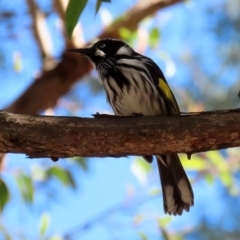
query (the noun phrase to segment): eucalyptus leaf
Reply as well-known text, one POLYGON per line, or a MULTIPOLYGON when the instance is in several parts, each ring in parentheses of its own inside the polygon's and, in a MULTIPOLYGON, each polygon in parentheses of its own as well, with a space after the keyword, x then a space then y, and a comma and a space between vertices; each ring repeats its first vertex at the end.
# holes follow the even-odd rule
POLYGON ((33 183, 31 178, 23 173, 19 173, 16 178, 19 189, 22 196, 24 200, 28 203, 29 203, 33 202, 34 192, 34 188, 33 183))
POLYGON ((158 28, 154 28, 150 31, 149 38, 149 45, 153 48, 157 47, 158 43, 159 45, 160 39, 160 32, 158 28))
POLYGON ((141 231, 142 232, 138 232, 138 234, 141 240, 148 240, 149 239, 145 233, 141 231))
POLYGON ((102 3, 105 2, 111 3, 110 2, 112 1, 110 0, 97 0, 96 4, 95 13, 96 14, 97 14, 100 8, 102 3))
POLYGON ((48 169, 47 173, 49 177, 54 177, 58 179, 62 184, 66 186, 70 186, 74 188, 76 188, 76 184, 71 174, 68 170, 55 166, 48 169))
POLYGON ((214 182, 214 178, 212 174, 205 174, 204 178, 208 184, 212 185, 214 182))
POLYGON ((0 181, 0 208, 2 212, 5 206, 9 200, 10 198, 10 194, 7 186, 3 180, 1 178, 0 181))
POLYGON ((158 225, 161 227, 165 227, 171 223, 173 219, 171 216, 167 216, 165 217, 157 218, 158 225))
POLYGON ((75 157, 74 160, 83 170, 87 171, 88 170, 87 159, 85 158, 79 157, 75 157))
POLYGON ((88 1, 89 0, 69 0, 69 2, 66 10, 65 19, 65 25, 66 31, 68 38, 71 38, 73 31, 78 21, 78 20, 82 13, 88 1))
POLYGON ((39 231, 41 236, 44 236, 45 235, 50 224, 50 218, 49 214, 45 213, 44 212, 41 216, 39 226, 39 231))
POLYGON ((191 170, 195 171, 204 170, 208 169, 209 165, 206 160, 201 157, 200 155, 196 155, 196 154, 191 157, 191 161, 190 159, 189 161, 186 154, 181 154, 180 157, 181 161, 183 165, 186 170, 191 170))

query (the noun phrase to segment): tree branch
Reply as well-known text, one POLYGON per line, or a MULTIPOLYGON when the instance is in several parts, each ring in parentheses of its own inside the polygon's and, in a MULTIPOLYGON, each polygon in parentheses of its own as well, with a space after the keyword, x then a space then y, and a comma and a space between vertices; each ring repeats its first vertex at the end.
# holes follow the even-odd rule
MULTIPOLYGON (((43 72, 41 76, 33 82, 33 84, 12 104, 5 109, 9 112, 24 114, 36 114, 49 107, 54 107, 59 97, 67 93, 73 84, 78 80, 88 73, 89 73, 92 68, 91 64, 86 59, 80 55, 68 54, 64 53, 60 62, 54 69, 43 72)), ((158 10, 176 3, 182 2, 182 0, 141 0, 120 18, 111 25, 102 33, 97 37, 100 38, 106 37, 115 38, 119 38, 119 28, 124 27, 133 30, 137 28, 138 23, 146 17, 154 13, 158 10)))
POLYGON ((107 116, 99 116, 94 119, 87 118, 67 117, 33 116, 12 114, 4 112, 0 112, 0 153, 24 153, 32 157, 71 157, 75 156, 94 157, 99 157, 112 156, 117 157, 129 155, 144 155, 170 153, 176 152, 181 153, 194 153, 204 151, 240 146, 240 124, 239 119, 240 109, 223 111, 209 112, 178 116, 125 117, 107 116))
POLYGON ((32 26, 33 32, 35 39, 39 46, 42 57, 47 58, 52 58, 52 40, 49 32, 47 27, 47 23, 46 19, 44 15, 39 9, 35 1, 36 0, 26 0, 29 10, 29 12, 32 18, 32 26))

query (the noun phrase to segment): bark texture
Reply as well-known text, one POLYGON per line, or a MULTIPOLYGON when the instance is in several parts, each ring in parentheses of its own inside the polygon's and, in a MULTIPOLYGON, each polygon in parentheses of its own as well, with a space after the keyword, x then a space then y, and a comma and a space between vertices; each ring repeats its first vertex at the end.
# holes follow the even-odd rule
POLYGON ((127 117, 121 117, 97 115, 95 119, 91 118, 63 117, 35 116, 21 115, 4 112, 0 112, 0 153, 24 153, 31 157, 52 157, 50 158, 79 156, 92 157, 96 157, 113 156, 117 157, 131 155, 144 155, 168 153, 176 152, 181 153, 193 153, 204 151, 240 146, 240 109, 235 110, 208 112, 179 116, 127 117))

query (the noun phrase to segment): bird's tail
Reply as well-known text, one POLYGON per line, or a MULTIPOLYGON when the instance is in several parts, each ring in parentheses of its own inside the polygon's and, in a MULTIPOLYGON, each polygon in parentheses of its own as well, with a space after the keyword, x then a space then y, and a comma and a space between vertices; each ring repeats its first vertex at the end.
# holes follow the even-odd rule
POLYGON ((177 154, 169 154, 165 155, 157 155, 157 162, 161 181, 163 197, 163 201, 164 209, 165 213, 176 215, 181 215, 184 210, 189 212, 190 207, 194 205, 194 197, 192 188, 190 183, 177 154))

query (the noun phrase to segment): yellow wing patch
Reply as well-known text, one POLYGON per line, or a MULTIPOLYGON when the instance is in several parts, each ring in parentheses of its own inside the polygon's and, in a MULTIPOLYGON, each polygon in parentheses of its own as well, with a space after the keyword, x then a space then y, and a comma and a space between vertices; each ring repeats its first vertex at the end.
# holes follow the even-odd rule
POLYGON ((158 85, 161 90, 165 95, 169 101, 173 104, 174 108, 179 111, 179 109, 177 103, 173 94, 171 90, 168 85, 163 79, 159 78, 159 82, 158 85))
POLYGON ((158 85, 162 91, 166 96, 172 103, 175 103, 175 100, 173 95, 169 87, 166 82, 162 79, 160 77, 159 82, 159 84, 158 85))

